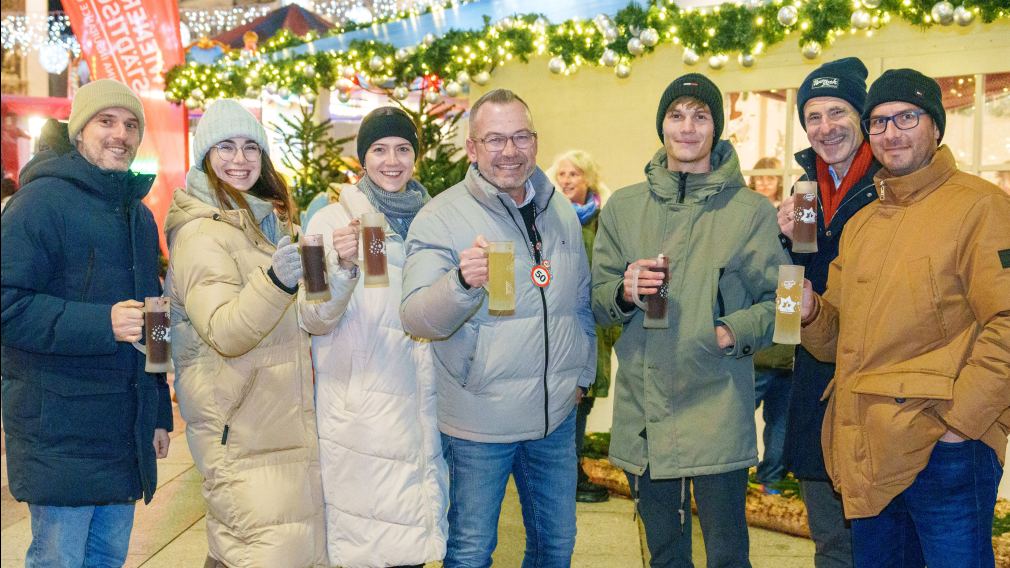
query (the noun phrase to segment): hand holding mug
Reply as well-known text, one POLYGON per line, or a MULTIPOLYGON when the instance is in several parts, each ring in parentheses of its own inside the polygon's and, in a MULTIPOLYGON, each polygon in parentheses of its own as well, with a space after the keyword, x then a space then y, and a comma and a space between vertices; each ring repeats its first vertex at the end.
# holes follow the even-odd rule
POLYGON ((489 245, 483 235, 478 235, 474 240, 470 248, 461 251, 459 268, 461 276, 468 286, 472 288, 484 286, 488 281, 489 272, 488 267, 488 256, 486 248, 489 245))
POLYGON ((640 259, 628 266, 624 274, 623 291, 623 299, 628 303, 634 303, 636 299, 633 292, 635 277, 635 272, 637 272, 637 291, 639 295, 645 296, 656 294, 664 282, 665 276, 663 272, 652 271, 648 270, 657 266, 658 262, 656 258, 649 259, 640 259))
POLYGON ((813 314, 817 303, 816 293, 812 289, 812 284, 808 279, 804 279, 803 285, 801 305, 801 322, 808 322, 813 314))
POLYGON ((795 207, 796 195, 792 195, 783 200, 778 210, 777 219, 781 234, 792 239, 795 223, 795 207))
POLYGON ((144 315, 143 309, 145 305, 141 302, 131 299, 114 304, 111 309, 111 321, 115 340, 119 342, 126 342, 130 343, 137 342, 141 339, 143 329, 144 315))
POLYGON ((360 220, 355 218, 348 226, 336 229, 332 232, 332 242, 334 250, 337 254, 338 262, 341 268, 348 270, 356 263, 358 251, 360 220))

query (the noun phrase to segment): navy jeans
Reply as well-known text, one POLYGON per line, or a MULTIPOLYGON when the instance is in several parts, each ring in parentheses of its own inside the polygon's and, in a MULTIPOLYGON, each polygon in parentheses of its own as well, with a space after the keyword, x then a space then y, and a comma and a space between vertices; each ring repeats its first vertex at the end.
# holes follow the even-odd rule
POLYGON ((926 466, 910 487, 900 494, 876 517, 852 520, 853 555, 856 567, 893 568, 986 568, 994 566, 991 532, 998 484, 1003 472, 995 451, 980 441, 972 440, 959 443, 937 442, 926 466))
POLYGON ((126 560, 134 516, 135 503, 73 507, 29 505, 31 519, 32 541, 26 555, 26 568, 121 568, 126 560))
POLYGON ((786 474, 784 456, 790 394, 792 382, 790 370, 768 369, 755 371, 755 391, 756 405, 763 405, 762 416, 764 423, 762 438, 764 449, 762 458, 757 467, 756 479, 759 483, 768 484, 780 481, 786 474))
POLYGON ((639 497, 638 509, 645 527, 651 568, 692 568, 691 495, 693 491, 705 545, 708 568, 749 568, 749 535, 745 514, 748 470, 745 468, 724 473, 677 479, 652 480, 647 469, 639 478, 627 473, 633 494, 637 493, 639 497), (679 515, 679 511, 684 511, 683 521, 679 515))
POLYGON ((450 504, 448 514, 449 533, 444 568, 483 568, 491 566, 491 557, 497 543, 497 529, 501 506, 509 475, 514 476, 521 504, 526 535, 526 546, 522 568, 566 568, 570 566, 576 537, 575 500, 577 477, 575 446, 575 409, 547 438, 510 443, 481 443, 441 434, 442 446, 450 477, 450 504))

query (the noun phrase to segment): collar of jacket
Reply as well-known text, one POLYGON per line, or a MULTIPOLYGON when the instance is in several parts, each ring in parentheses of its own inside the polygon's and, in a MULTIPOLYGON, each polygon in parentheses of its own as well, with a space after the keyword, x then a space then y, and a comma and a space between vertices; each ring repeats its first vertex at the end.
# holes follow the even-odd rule
POLYGON ((226 223, 243 232, 252 244, 271 254, 276 249, 263 234, 244 209, 230 210, 223 210, 208 204, 180 188, 175 190, 172 203, 165 224, 166 237, 170 247, 174 240, 175 232, 187 223, 202 218, 208 218, 226 223))
POLYGON ((704 173, 691 173, 673 172, 667 169, 668 159, 665 147, 656 152, 645 168, 646 177, 651 192, 662 202, 674 204, 689 204, 702 202, 721 191, 726 187, 743 187, 745 183, 739 165, 738 157, 731 143, 725 140, 720 140, 713 149, 711 156, 711 171, 704 173))
POLYGON ((874 178, 878 191, 879 198, 882 203, 898 205, 911 204, 925 197, 943 184, 958 171, 955 158, 948 146, 942 145, 937 150, 928 165, 904 176, 892 176, 886 168, 881 168, 874 178))
MULTIPOLYGON (((501 208, 501 204, 505 203, 506 207, 513 208, 518 212, 518 207, 512 199, 508 196, 501 197, 503 192, 486 180, 480 173, 475 163, 471 164, 463 181, 468 192, 485 208, 498 215, 505 216, 507 212, 501 208)), ((536 193, 533 201, 538 212, 546 210, 554 192, 554 188, 547 175, 536 165, 529 179, 536 193)))
POLYGON ((30 179, 22 181, 24 185, 36 179, 47 177, 62 179, 111 203, 134 205, 142 200, 150 191, 156 176, 152 174, 142 174, 131 171, 120 172, 101 169, 89 161, 75 149, 63 154, 49 154, 33 167, 30 179))

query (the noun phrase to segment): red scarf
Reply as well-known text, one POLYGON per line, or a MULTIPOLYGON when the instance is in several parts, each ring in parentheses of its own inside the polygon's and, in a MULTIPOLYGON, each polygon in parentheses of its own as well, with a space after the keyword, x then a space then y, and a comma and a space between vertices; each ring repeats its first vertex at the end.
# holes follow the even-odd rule
POLYGON ((840 185, 836 188, 827 163, 817 154, 816 159, 816 168, 821 200, 824 227, 827 227, 847 193, 857 181, 863 178, 873 161, 873 154, 868 142, 864 141, 857 151, 849 168, 840 185))

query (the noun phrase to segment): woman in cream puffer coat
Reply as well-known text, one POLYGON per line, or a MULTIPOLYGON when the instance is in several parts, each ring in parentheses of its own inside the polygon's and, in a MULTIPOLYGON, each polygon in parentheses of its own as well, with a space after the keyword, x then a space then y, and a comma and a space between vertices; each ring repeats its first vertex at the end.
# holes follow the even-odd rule
POLYGON ((327 206, 311 218, 306 234, 322 234, 327 251, 331 293, 336 303, 299 303, 304 327, 313 334, 319 438, 326 511, 328 553, 333 564, 348 568, 377 568, 417 566, 442 559, 445 553, 448 475, 436 422, 432 361, 429 345, 404 333, 399 316, 402 270, 405 259, 404 236, 417 210, 429 199, 426 189, 411 178, 417 138, 412 122, 403 111, 383 106, 366 117, 358 133, 358 153, 367 173, 357 186, 344 186, 338 203, 327 206), (383 213, 389 286, 368 288, 354 263, 359 239, 356 226, 362 214, 383 213))
POLYGON ((195 164, 188 174, 186 191, 177 190, 165 225, 171 252, 167 292, 172 298, 173 357, 176 368, 175 386, 193 460, 204 478, 203 493, 207 507, 208 566, 236 568, 298 568, 326 566, 322 495, 315 422, 309 336, 298 325, 296 290, 301 269, 296 246, 290 243, 288 224, 292 211, 287 191, 271 166, 263 127, 235 101, 214 103, 199 123, 194 140, 195 164))

